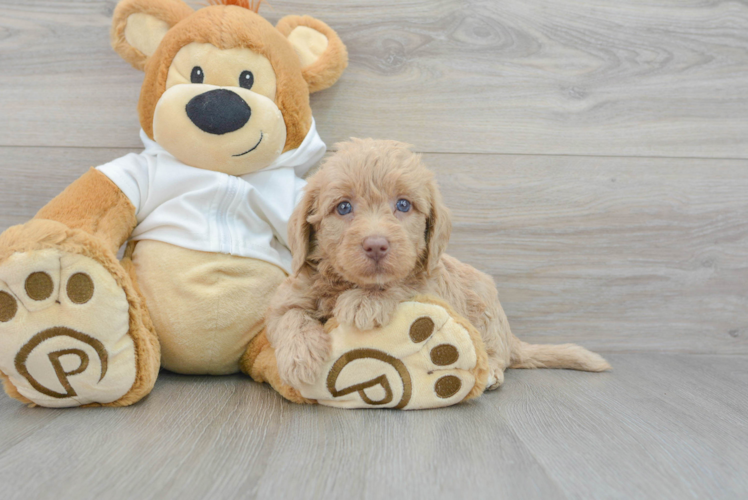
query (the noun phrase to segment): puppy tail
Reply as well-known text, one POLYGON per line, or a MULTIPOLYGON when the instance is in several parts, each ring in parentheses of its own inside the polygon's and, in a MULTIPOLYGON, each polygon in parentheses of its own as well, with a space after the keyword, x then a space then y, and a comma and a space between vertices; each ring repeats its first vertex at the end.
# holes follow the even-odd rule
POLYGON ((510 368, 551 368, 570 369, 594 372, 600 372, 612 369, 611 365, 601 356, 575 344, 548 345, 544 344, 529 344, 518 340, 511 358, 510 368))

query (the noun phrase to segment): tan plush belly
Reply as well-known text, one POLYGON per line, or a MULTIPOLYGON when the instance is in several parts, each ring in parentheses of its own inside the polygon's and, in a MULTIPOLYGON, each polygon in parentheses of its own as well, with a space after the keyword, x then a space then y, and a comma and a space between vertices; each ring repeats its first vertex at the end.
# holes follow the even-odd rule
POLYGON ((262 329, 264 315, 275 290, 286 276, 280 268, 260 260, 222 254, 194 251, 160 242, 144 240, 137 244, 133 256, 137 277, 161 344, 163 368, 180 373, 197 374, 227 374, 239 371, 239 361, 249 342, 262 329))

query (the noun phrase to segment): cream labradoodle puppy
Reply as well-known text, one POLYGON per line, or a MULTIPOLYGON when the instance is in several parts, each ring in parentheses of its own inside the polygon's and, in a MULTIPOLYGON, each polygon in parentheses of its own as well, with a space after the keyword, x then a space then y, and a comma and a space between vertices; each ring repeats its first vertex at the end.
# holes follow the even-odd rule
POLYGON ((451 220, 432 174, 406 145, 395 141, 354 139, 337 145, 338 150, 309 181, 302 201, 293 214, 289 226, 289 241, 293 257, 292 274, 280 287, 269 310, 267 337, 274 347, 281 379, 293 386, 313 382, 330 354, 330 338, 322 326, 331 317, 364 330, 388 324, 398 304, 417 295, 435 295, 448 303, 480 331, 489 357, 489 390, 501 386, 506 368, 567 368, 589 371, 604 371, 611 367, 602 357, 574 344, 556 345, 532 345, 521 341, 512 334, 491 277, 444 253, 451 233, 451 220))

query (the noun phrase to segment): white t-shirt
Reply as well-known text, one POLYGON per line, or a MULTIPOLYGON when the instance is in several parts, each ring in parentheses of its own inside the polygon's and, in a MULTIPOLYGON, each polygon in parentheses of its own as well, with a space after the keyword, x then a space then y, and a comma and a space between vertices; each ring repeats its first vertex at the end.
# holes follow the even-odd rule
POLYGON ((140 154, 132 153, 97 168, 115 183, 135 206, 138 224, 131 236, 131 240, 155 240, 194 250, 221 253, 254 258, 274 263, 290 274, 292 257, 288 247, 288 222, 306 183, 301 177, 325 155, 326 147, 318 134, 313 120, 309 133, 298 148, 284 153, 265 169, 239 177, 223 173, 190 167, 182 163, 151 139, 141 130, 140 135, 146 149, 140 154))

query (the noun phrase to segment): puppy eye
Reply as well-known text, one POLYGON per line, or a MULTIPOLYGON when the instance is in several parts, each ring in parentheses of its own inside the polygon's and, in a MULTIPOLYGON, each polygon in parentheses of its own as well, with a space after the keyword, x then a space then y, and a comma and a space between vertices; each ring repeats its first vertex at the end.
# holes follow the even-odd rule
POLYGON ((401 212, 408 212, 411 208, 411 202, 405 199, 401 199, 397 201, 396 206, 397 210, 401 212))
POLYGON ((239 81, 240 86, 246 89, 251 89, 253 85, 254 81, 254 77, 252 71, 243 71, 240 76, 239 81))
POLYGON ((202 84, 204 80, 204 73, 201 67, 197 66, 195 66, 192 70, 190 80, 191 78, 191 83, 196 84, 202 84))
POLYGON ((352 212, 352 207, 351 203, 347 201, 343 201, 337 205, 337 212, 341 215, 346 215, 352 212))

